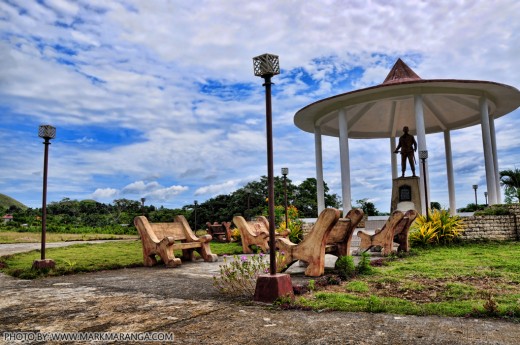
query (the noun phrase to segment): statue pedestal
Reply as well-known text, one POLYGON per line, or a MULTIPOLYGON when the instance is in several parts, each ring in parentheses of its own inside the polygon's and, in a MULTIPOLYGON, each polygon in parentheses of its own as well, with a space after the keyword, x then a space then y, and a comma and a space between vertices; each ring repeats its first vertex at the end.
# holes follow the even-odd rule
POLYGON ((413 208, 420 213, 422 209, 422 206, 420 194, 419 177, 401 177, 399 178, 393 179, 392 194, 390 211, 392 212, 396 210, 399 203, 403 203, 407 202, 411 204, 410 205, 409 209, 413 208), (414 207, 411 207, 412 203, 414 207))

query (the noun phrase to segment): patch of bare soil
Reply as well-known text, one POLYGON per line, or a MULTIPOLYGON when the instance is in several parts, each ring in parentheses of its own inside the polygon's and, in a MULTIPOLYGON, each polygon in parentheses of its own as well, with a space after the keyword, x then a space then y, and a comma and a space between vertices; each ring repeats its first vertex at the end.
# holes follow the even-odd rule
MULTIPOLYGON (((369 278, 362 280, 367 283, 369 290, 365 292, 356 292, 348 291, 349 294, 355 294, 361 296, 367 296, 374 295, 382 297, 391 297, 400 298, 411 302, 420 303, 442 302, 456 299, 461 300, 473 299, 478 298, 483 299, 499 294, 503 294, 505 289, 511 294, 520 294, 520 284, 498 277, 458 277, 438 279, 434 279, 415 277, 398 281, 381 279, 377 280, 369 278)), ((328 285, 321 288, 324 291, 346 293, 348 281, 338 285, 328 285)))

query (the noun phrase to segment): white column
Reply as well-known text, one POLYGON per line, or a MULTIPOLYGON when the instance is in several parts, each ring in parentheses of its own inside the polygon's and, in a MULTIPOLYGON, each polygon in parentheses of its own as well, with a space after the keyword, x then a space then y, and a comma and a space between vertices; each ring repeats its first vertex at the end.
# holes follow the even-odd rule
POLYGON ((445 149, 446 163, 447 175, 449 198, 449 206, 451 215, 456 215, 457 212, 456 207, 455 189, 454 176, 452 155, 450 130, 444 130, 444 139, 445 149))
MULTIPOLYGON (((427 150, 425 134, 425 127, 423 107, 423 102, 422 95, 414 95, 415 116, 416 124, 418 151, 427 150)), ((421 170, 420 179, 420 186, 422 209, 422 214, 426 214, 426 205, 424 189, 424 181, 426 180, 429 190, 428 167, 428 163, 426 159, 425 168, 426 171, 423 175, 422 170, 422 163, 419 158, 417 163, 420 163, 421 170)), ((428 193, 429 202, 431 200, 431 193, 428 193)), ((418 155, 415 156, 418 157, 418 155)))
POLYGON ((488 195, 488 202, 490 206, 497 203, 496 189, 495 168, 493 160, 493 153, 491 141, 490 126, 487 98, 481 97, 479 101, 480 108, 481 114, 481 124, 484 155, 485 162, 486 180, 488 195))
POLYGON ((496 202, 500 204, 502 202, 500 184, 500 172, 498 164, 498 160, 496 140, 496 135, 494 121, 494 116, 490 114, 489 118, 490 126, 490 132, 492 148, 493 159, 495 176, 496 198, 496 202))
POLYGON ((325 197, 324 193, 323 172, 322 149, 322 145, 321 128, 317 125, 314 132, 315 138, 315 148, 316 170, 317 196, 317 200, 318 216, 325 208, 325 197))
POLYGON ((392 176, 392 180, 396 179, 398 177, 397 164, 397 156, 394 152, 396 148, 396 141, 395 137, 390 137, 390 142, 391 160, 392 176))
POLYGON ((347 115, 345 111, 341 109, 338 114, 339 128, 339 138, 340 154, 341 172, 342 190, 343 212, 343 216, 344 216, 352 209, 351 202, 350 169, 349 157, 348 134, 348 126, 347 115))

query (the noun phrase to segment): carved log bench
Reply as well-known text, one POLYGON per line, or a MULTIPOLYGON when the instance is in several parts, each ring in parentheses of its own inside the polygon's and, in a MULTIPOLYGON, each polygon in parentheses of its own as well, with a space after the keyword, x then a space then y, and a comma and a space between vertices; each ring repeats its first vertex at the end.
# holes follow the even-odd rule
POLYGON ((220 242, 231 242, 232 239, 231 234, 230 225, 231 227, 231 222, 223 222, 219 224, 219 223, 215 222, 212 224, 209 222, 206 223, 207 229, 207 233, 212 236, 212 238, 220 242))
POLYGON ((168 223, 150 223, 146 217, 142 216, 135 217, 134 223, 139 232, 142 243, 144 264, 146 266, 153 266, 157 264, 156 254, 160 257, 167 267, 175 267, 181 265, 181 259, 175 257, 174 250, 182 250, 182 259, 185 261, 194 261, 194 251, 197 251, 205 261, 210 262, 218 261, 218 258, 216 254, 211 253, 209 243, 212 239, 210 235, 206 235, 198 237, 194 234, 185 218, 180 215, 175 217, 174 222, 168 223))
POLYGON ((285 270, 293 263, 298 260, 302 260, 308 264, 304 274, 307 276, 320 276, 324 274, 325 262, 325 255, 328 237, 330 233, 340 217, 340 211, 333 208, 328 208, 321 212, 316 222, 311 230, 299 244, 295 244, 285 238, 276 238, 276 245, 280 252, 283 252, 284 258, 279 267, 281 271, 285 270))
POLYGON ((241 238, 242 243, 243 253, 248 254, 254 253, 250 246, 254 245, 258 246, 264 253, 269 251, 269 246, 268 242, 269 238, 269 225, 268 221, 264 216, 260 216, 254 221, 247 221, 241 216, 235 216, 232 221, 239 230, 241 238))
POLYGON ((326 253, 334 255, 338 257, 350 255, 350 251, 352 240, 352 236, 359 223, 363 218, 364 214, 361 209, 352 209, 347 214, 345 218, 340 218, 332 229, 327 239, 326 249, 326 253))
POLYGON ((417 216, 417 212, 414 210, 410 210, 405 213, 396 209, 391 215, 381 230, 376 230, 376 234, 372 235, 367 234, 362 231, 358 231, 357 235, 361 240, 359 251, 366 251, 375 246, 382 246, 381 255, 389 255, 393 250, 393 244, 395 240, 399 244, 398 251, 409 251, 408 233, 411 225, 417 216))
POLYGON ((410 249, 409 242, 409 231, 411 226, 415 220, 418 215, 418 212, 412 209, 407 211, 404 215, 403 219, 398 224, 394 231, 394 237, 393 241, 398 244, 398 252, 403 251, 408 253, 410 249))

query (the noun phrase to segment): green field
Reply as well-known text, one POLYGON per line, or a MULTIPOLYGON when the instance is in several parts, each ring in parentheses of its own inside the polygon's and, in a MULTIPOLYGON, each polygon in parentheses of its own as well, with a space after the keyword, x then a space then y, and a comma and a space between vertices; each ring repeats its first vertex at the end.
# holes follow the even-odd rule
POLYGON ((375 268, 372 275, 358 276, 338 286, 328 286, 316 292, 305 295, 296 300, 295 305, 316 310, 337 310, 355 312, 359 311, 422 315, 497 317, 520 321, 520 242, 508 242, 504 243, 491 243, 473 244, 417 250, 415 255, 389 262, 384 266, 375 268))

